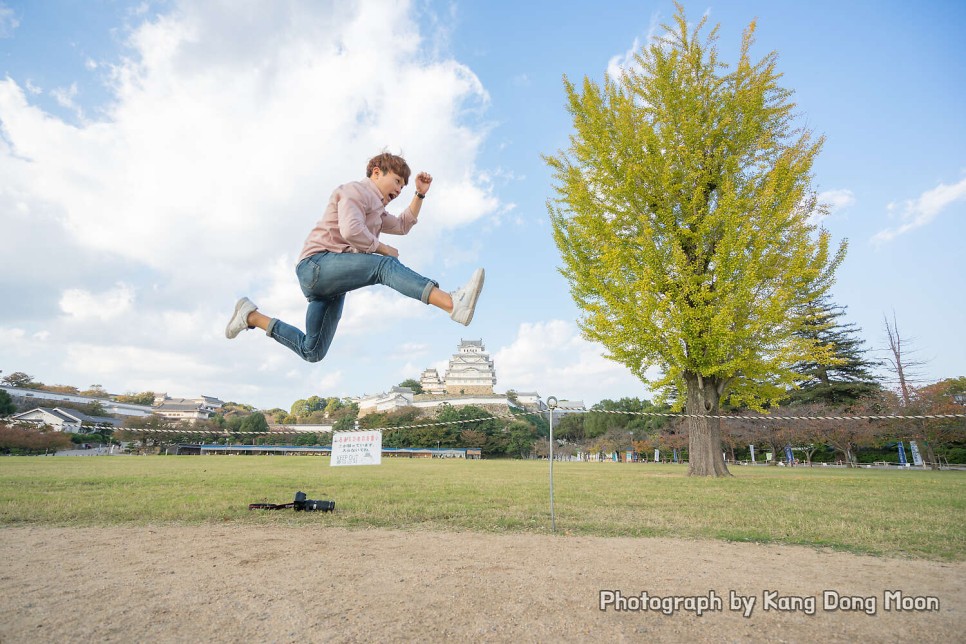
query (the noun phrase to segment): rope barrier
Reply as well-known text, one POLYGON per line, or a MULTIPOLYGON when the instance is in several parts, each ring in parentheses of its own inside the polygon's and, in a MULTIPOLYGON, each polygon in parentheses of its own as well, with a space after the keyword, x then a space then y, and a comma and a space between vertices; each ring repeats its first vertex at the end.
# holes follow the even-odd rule
POLYGON ((641 412, 602 410, 576 410, 565 413, 596 413, 683 418, 708 418, 738 420, 757 420, 772 421, 795 420, 885 420, 918 419, 947 419, 966 418, 966 413, 958 414, 904 415, 897 414, 887 415, 855 415, 833 416, 793 416, 777 415, 773 416, 763 415, 750 416, 718 414, 695 414, 652 412, 641 412))
MULTIPOLYGON (((324 431, 312 430, 302 430, 294 429, 290 431, 255 431, 257 432, 224 429, 190 430, 159 428, 118 428, 119 431, 125 431, 143 433, 206 434, 222 436, 235 436, 242 435, 246 436, 269 435, 290 435, 320 433, 329 433, 324 431)), ((336 431, 343 432, 353 432, 390 431, 408 429, 415 429, 436 426, 485 422, 496 419, 514 418, 511 411, 511 415, 498 414, 483 418, 442 421, 403 426, 366 428, 352 428, 336 431)), ((521 415, 540 415, 540 412, 527 412, 521 415)))
MULTIPOLYGON (((853 421, 884 420, 888 421, 919 420, 966 419, 966 413, 952 414, 903 415, 899 414, 881 415, 840 415, 836 416, 782 415, 762 415, 692 414, 665 412, 643 412, 581 409, 583 410, 568 410, 558 415, 577 413, 586 414, 593 413, 612 414, 648 417, 677 418, 699 418, 731 420, 777 422, 788 421, 812 421, 817 420, 840 421, 853 421)), ((549 411, 535 412, 518 412, 510 411, 509 414, 498 414, 483 418, 440 421, 401 426, 365 428, 338 430, 348 432, 378 431, 382 432, 483 422, 496 419, 512 419, 525 416, 543 416, 549 411)), ((223 429, 191 430, 152 428, 119 428, 123 431, 147 433, 204 434, 223 436, 296 435, 300 434, 325 433, 314 430, 266 431, 255 432, 223 429)))

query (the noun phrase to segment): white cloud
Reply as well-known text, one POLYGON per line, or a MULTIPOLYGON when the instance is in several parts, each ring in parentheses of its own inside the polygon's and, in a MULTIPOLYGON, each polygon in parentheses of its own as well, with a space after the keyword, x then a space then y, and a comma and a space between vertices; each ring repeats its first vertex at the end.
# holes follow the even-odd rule
MULTIPOLYGON (((808 222, 813 225, 819 225, 824 218, 851 206, 855 201, 853 193, 847 189, 839 189, 837 190, 826 191, 817 195, 817 201, 819 209, 813 210, 808 218, 808 222)), ((803 201, 801 207, 804 209, 809 205, 808 202, 803 201)))
MULTIPOLYGON (((391 354, 388 357, 392 359, 401 358, 405 358, 410 359, 428 355, 430 347, 428 344, 416 342, 404 342, 391 354)), ((412 373, 417 367, 407 365, 406 369, 411 369, 406 373, 412 373)), ((422 372, 422 367, 419 367, 419 371, 422 372)))
POLYGON ((314 384, 317 391, 330 391, 338 389, 342 382, 343 378, 343 374, 341 370, 336 371, 324 374, 322 377, 315 379, 314 384))
MULTIPOLYGON (((476 182, 473 162, 485 131, 465 124, 473 109, 486 104, 486 93, 471 70, 453 61, 422 60, 419 35, 408 4, 347 3, 295 5, 291 11, 238 11, 228 3, 183 3, 175 12, 140 25, 130 40, 138 55, 113 66, 115 101, 102 121, 74 128, 29 103, 22 89, 12 80, 0 82, 0 108, 6 136, 27 164, 3 158, 4 170, 14 169, 24 190, 55 203, 70 230, 83 245, 102 252, 121 254, 166 272, 198 276, 213 266, 241 272, 234 281, 254 280, 263 266, 252 256, 251 239, 261 240, 255 254, 295 252, 336 184, 362 177, 366 159, 386 147, 404 152, 415 167, 432 171, 436 179, 432 209, 409 243, 409 254, 429 262, 437 255, 438 239, 498 208, 489 187, 476 182)), ((54 92, 61 105, 75 106, 76 84, 54 92)))
POLYGON ((611 79, 616 80, 620 78, 628 69, 638 69, 638 65, 634 57, 640 52, 641 47, 639 39, 636 36, 630 48, 623 53, 611 57, 607 66, 607 74, 611 79))
MULTIPOLYGON (((182 352, 150 349, 137 346, 122 345, 108 346, 84 343, 72 343, 67 346, 64 358, 71 364, 75 379, 89 378, 93 382, 112 382, 120 372, 124 374, 124 381, 135 391, 185 392, 185 383, 182 374, 191 374, 192 381, 199 384, 201 391, 207 391, 205 385, 213 385, 219 381, 219 375, 224 372, 221 368, 211 364, 202 357, 188 355, 182 352)), ((200 394, 200 391, 190 393, 200 394)))
POLYGON ((347 293, 342 319, 339 325, 339 334, 367 336, 373 333, 383 333, 407 324, 407 320, 423 320, 440 315, 439 311, 413 299, 401 295, 383 286, 377 286, 347 293))
POLYGON ((129 285, 118 283, 114 288, 99 294, 95 294, 83 289, 69 289, 63 292, 59 302, 61 310, 69 316, 78 319, 90 319, 109 320, 117 317, 127 312, 131 309, 135 299, 134 289, 129 285))
MULTIPOLYGON (((474 258, 474 244, 453 243, 463 229, 502 210, 491 182, 474 166, 490 126, 482 117, 490 99, 475 73, 456 61, 429 54, 418 11, 411 3, 331 2, 286 3, 284 10, 258 2, 241 11, 233 2, 174 2, 163 16, 150 12, 131 14, 130 55, 118 61, 88 60, 87 69, 110 70, 110 100, 103 106, 86 106, 75 82, 48 93, 64 107, 100 116, 72 123, 44 111, 35 98, 42 91, 29 80, 0 79, 0 209, 11 215, 5 233, 11 235, 0 268, 19 277, 3 285, 5 298, 28 288, 38 296, 18 299, 16 324, 28 338, 48 332, 44 347, 34 340, 22 349, 37 365, 61 365, 65 355, 88 357, 83 369, 104 382, 189 395, 231 387, 237 397, 274 398, 291 390, 292 354, 244 339, 226 343, 222 329, 236 297, 249 294, 265 312, 301 327, 306 307, 294 274, 295 257, 335 186, 364 176, 366 159, 384 149, 403 153, 415 170, 434 174, 433 193, 412 233, 395 243, 407 265, 442 282, 448 265, 463 278, 474 258), (278 382, 269 394, 245 373, 257 370, 278 382), (50 245, 61 250, 60 262, 33 262, 50 245), (28 319, 27 303, 50 314, 28 319)), ((359 338, 429 314, 428 308, 381 287, 350 294, 339 333, 359 338)), ((340 386, 346 376, 328 369, 303 367, 296 377, 298 389, 340 386)), ((407 191, 389 211, 402 211, 412 193, 407 191)), ((0 26, 15 26, 9 10, 0 12, 0 26)))
POLYGON ((520 325, 515 339, 511 345, 501 348, 493 354, 500 390, 536 391, 544 398, 551 395, 564 399, 582 399, 589 405, 606 398, 617 399, 627 396, 642 398, 650 397, 643 384, 621 365, 603 357, 603 350, 600 346, 582 339, 575 324, 560 319, 545 322, 525 323, 520 325))
POLYGON ((78 89, 76 81, 68 87, 56 88, 51 91, 51 95, 60 106, 69 109, 76 110, 77 106, 75 100, 78 94, 78 89))
POLYGON ((12 37, 14 32, 20 24, 14 10, 9 7, 4 3, 0 1, 0 38, 7 38, 12 37))
POLYGON ((15 327, 0 327, 0 348, 3 348, 5 354, 8 352, 22 347, 27 337, 27 332, 23 329, 15 327))
MULTIPOLYGON (((607 74, 612 80, 616 81, 624 74, 626 70, 632 69, 636 71, 640 71, 640 67, 636 60, 636 56, 641 50, 642 46, 640 38, 636 37, 629 49, 622 53, 611 57, 607 65, 607 74)), ((656 11, 652 15, 644 41, 648 46, 656 41, 660 28, 660 14, 656 11)))
POLYGON ((829 214, 833 214, 854 204, 855 198, 851 190, 845 189, 840 189, 822 192, 818 196, 818 202, 827 205, 829 214))
POLYGON ((954 203, 966 200, 966 177, 957 183, 950 185, 940 183, 937 187, 925 192, 916 199, 907 200, 899 204, 890 203, 888 207, 890 215, 897 212, 901 223, 897 226, 884 229, 872 237, 871 242, 877 244, 888 242, 901 235, 930 223, 941 213, 954 203))

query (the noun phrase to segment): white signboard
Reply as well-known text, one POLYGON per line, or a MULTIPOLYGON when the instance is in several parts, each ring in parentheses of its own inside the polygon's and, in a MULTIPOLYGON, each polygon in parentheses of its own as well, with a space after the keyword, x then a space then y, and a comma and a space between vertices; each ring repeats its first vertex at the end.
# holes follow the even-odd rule
POLYGON ((382 439, 382 431, 352 431, 348 432, 333 432, 332 442, 331 466, 376 465, 381 464, 382 439))

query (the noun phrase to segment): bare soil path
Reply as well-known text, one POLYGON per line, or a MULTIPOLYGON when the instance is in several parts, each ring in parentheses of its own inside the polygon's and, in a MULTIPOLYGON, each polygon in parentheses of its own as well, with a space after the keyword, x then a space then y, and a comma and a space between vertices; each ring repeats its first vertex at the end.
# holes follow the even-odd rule
POLYGON ((0 642, 232 642, 493 641, 814 642, 966 642, 966 564, 876 558, 806 548, 707 541, 363 530, 229 526, 74 528, 19 527, 0 530, 0 642), (599 610, 600 590, 619 590, 633 609, 641 596, 721 598, 700 617, 681 599, 677 612, 599 610), (886 610, 885 598, 893 590, 905 597, 937 597, 939 610, 886 610), (856 602, 856 610, 825 610, 822 593, 827 590, 846 596, 874 598, 874 611, 865 612, 870 601, 856 602), (756 599, 749 618, 729 606, 729 592, 756 599), (809 596, 815 601, 813 614, 806 614, 809 596))

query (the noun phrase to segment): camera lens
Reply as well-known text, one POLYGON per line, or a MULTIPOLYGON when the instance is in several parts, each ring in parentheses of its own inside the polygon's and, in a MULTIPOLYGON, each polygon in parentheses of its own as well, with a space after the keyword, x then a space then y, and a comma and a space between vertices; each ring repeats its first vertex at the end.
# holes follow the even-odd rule
POLYGON ((336 502, 327 500, 317 500, 307 499, 305 494, 300 491, 296 493, 294 502, 292 505, 296 511, 321 511, 325 512, 334 510, 336 502))

